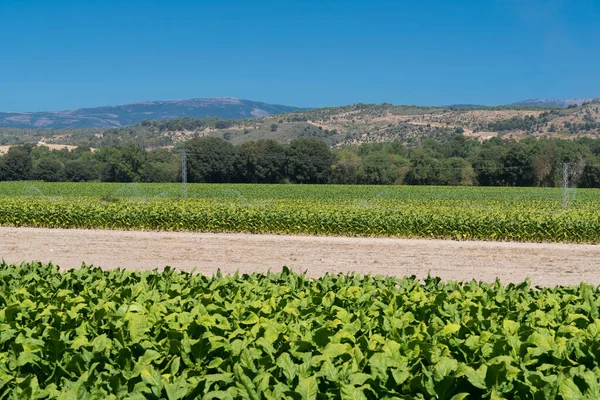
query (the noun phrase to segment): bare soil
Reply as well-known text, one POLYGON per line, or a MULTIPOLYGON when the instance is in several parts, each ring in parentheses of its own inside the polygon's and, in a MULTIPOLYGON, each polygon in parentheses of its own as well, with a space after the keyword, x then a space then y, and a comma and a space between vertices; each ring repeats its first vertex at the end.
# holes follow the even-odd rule
POLYGON ((36 260, 55 263, 65 269, 81 267, 82 262, 106 268, 120 267, 141 270, 163 269, 167 265, 178 269, 211 275, 221 268, 222 273, 279 271, 285 265, 298 272, 306 272, 311 276, 342 272, 426 277, 428 273, 446 280, 473 280, 494 281, 498 276, 503 283, 520 282, 529 277, 534 285, 545 286, 576 284, 585 281, 596 285, 600 284, 600 246, 567 244, 459 241, 408 239, 329 237, 171 232, 114 231, 106 230, 72 230, 0 227, 0 257, 10 264, 36 260))
MULTIPOLYGON (((41 142, 36 145, 39 146, 43 146, 47 147, 51 150, 61 150, 65 148, 66 148, 70 151, 74 150, 77 146, 58 144, 48 144, 41 142)), ((0 155, 3 154, 7 153, 10 147, 13 147, 8 145, 6 146, 0 146, 0 155)), ((92 152, 96 150, 91 148, 92 152)))

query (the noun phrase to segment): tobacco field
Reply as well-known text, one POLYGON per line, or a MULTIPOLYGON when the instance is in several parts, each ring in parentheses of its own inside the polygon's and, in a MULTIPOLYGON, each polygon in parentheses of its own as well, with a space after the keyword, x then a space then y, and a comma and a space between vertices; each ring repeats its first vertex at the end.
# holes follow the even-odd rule
POLYGON ((560 190, 535 188, 400 187, 324 185, 190 185, 190 198, 182 199, 175 196, 175 191, 181 187, 171 184, 143 184, 117 185, 92 183, 42 184, 34 186, 26 182, 0 184, 0 225, 60 228, 84 228, 216 232, 234 232, 325 235, 410 237, 548 242, 600 243, 600 191, 592 189, 582 190, 563 208, 560 190))
POLYGON ((413 277, 401 279, 380 276, 328 275, 315 280, 285 269, 279 273, 209 277, 178 272, 167 268, 161 272, 137 272, 86 267, 62 272, 55 266, 36 263, 13 265, 0 264, 0 399, 452 399, 587 399, 600 397, 600 324, 598 288, 585 284, 576 287, 532 288, 526 283, 504 286, 500 283, 442 282, 432 277, 420 282, 413 277))

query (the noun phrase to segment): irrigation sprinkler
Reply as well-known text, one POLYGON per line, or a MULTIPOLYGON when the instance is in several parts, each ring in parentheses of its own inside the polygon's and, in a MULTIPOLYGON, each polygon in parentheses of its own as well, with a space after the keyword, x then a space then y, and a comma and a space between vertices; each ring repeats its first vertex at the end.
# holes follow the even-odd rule
POLYGON ((183 199, 187 199, 188 195, 187 184, 187 154, 186 150, 183 150, 182 155, 182 197, 183 199))

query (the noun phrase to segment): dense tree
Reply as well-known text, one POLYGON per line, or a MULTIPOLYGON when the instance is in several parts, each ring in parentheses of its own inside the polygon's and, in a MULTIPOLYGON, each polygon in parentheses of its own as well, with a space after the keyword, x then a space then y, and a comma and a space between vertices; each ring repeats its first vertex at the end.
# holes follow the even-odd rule
POLYGON ((81 182, 90 181, 98 179, 99 174, 96 168, 96 164, 91 157, 86 159, 82 158, 80 159, 67 161, 64 168, 66 180, 74 182, 81 182))
POLYGON ((236 149, 231 143, 222 139, 214 137, 193 138, 185 144, 185 150, 188 155, 188 182, 230 182, 234 180, 235 176, 236 149))
POLYGON ((444 143, 440 146, 439 150, 445 158, 459 157, 460 158, 467 159, 475 152, 479 145, 479 142, 468 138, 462 135, 454 135, 451 139, 444 143))
POLYGON ((583 168, 581 176, 581 183, 583 187, 596 188, 600 188, 600 157, 597 157, 589 161, 591 162, 583 168))
MULTIPOLYGON (((229 128, 233 125, 233 121, 227 120, 220 120, 216 122, 215 123, 215 127, 218 129, 225 129, 229 128)), ((184 122, 185 124, 185 121, 184 122)))
POLYGON ((488 129, 493 132, 512 131, 517 130, 532 131, 537 123, 540 122, 533 116, 528 116, 524 117, 514 117, 510 119, 504 120, 495 121, 488 124, 488 129))
POLYGON ((361 157, 349 150, 342 150, 336 154, 335 161, 333 165, 332 164, 331 179, 332 183, 345 184, 354 184, 358 183, 358 172, 362 162, 361 157))
POLYGON ((537 152, 533 155, 532 162, 532 172, 536 185, 541 186, 554 186, 554 181, 553 177, 557 166, 558 148, 555 141, 549 141, 545 140, 540 142, 537 152))
POLYGON ((238 149, 237 153, 236 168, 238 181, 253 183, 280 183, 285 177, 286 149, 282 144, 273 140, 260 140, 255 142, 248 142, 241 145, 238 149))
POLYGON ((293 140, 290 145, 287 152, 287 160, 286 171, 291 181, 299 183, 325 183, 329 181, 330 170, 334 157, 326 143, 318 139, 309 137, 301 137, 293 140))
POLYGON ((138 182, 142 180, 143 173, 143 169, 146 163, 147 152, 133 145, 128 145, 120 149, 114 148, 104 148, 98 151, 97 157, 102 161, 101 178, 103 181, 116 182, 138 182))
POLYGON ((429 149, 420 149, 411 154, 409 170, 406 175, 405 182, 412 185, 432 185, 441 183, 442 163, 438 159, 433 157, 434 153, 429 149))
POLYGON ((563 163, 568 163, 570 183, 583 187, 599 187, 598 168, 600 153, 600 140, 586 138, 571 140, 525 138, 518 142, 497 137, 483 142, 457 135, 441 142, 426 140, 420 145, 405 147, 400 143, 374 143, 351 146, 341 149, 330 149, 326 143, 313 137, 300 137, 288 145, 271 140, 248 142, 236 147, 229 142, 214 137, 196 138, 175 149, 160 148, 148 151, 134 145, 105 147, 93 152, 88 148, 52 150, 46 147, 16 146, 0 157, 0 180, 39 179, 49 181, 85 181, 96 180, 118 182, 170 182, 180 179, 181 152, 184 148, 188 153, 188 177, 190 182, 238 182, 271 183, 285 182, 308 183, 425 184, 440 185, 480 185, 549 186, 562 184, 563 163))
POLYGON ((454 186, 463 185, 473 185, 475 182, 475 173, 470 163, 465 159, 458 157, 451 157, 453 158, 446 159, 441 162, 438 174, 438 180, 437 184, 444 185, 450 185, 454 186))
POLYGON ((532 146, 527 146, 521 142, 511 142, 502 160, 503 168, 504 181, 507 185, 516 186, 532 186, 535 180, 531 169, 534 154, 532 146))
POLYGON ((31 156, 32 146, 24 145, 22 146, 13 146, 8 151, 0 160, 0 180, 12 181, 27 180, 32 178, 32 161, 31 156))
POLYGON ((504 178, 504 170, 503 157, 505 153, 501 140, 497 138, 493 138, 485 143, 473 159, 472 164, 477 173, 477 179, 479 183, 484 186, 502 186, 506 185, 504 178))
POLYGON ((143 169, 142 180, 145 182, 174 182, 178 180, 178 176, 181 164, 180 158, 177 153, 165 148, 158 148, 147 152, 146 163, 143 169))
POLYGON ((355 151, 359 156, 363 157, 370 153, 375 152, 381 151, 398 155, 402 157, 407 158, 408 152, 403 143, 398 141, 392 142, 387 142, 365 143, 358 146, 349 147, 355 151))
POLYGON ((370 184, 390 184, 399 183, 398 179, 403 180, 405 172, 405 168, 409 161, 395 154, 380 151, 371 153, 364 157, 358 171, 358 179, 359 183, 370 184))
POLYGON ((59 161, 53 158, 43 158, 37 162, 33 170, 33 175, 34 179, 49 182, 57 182, 65 180, 65 172, 64 165, 59 161))
POLYGON ((179 166, 173 164, 169 162, 151 162, 146 165, 143 171, 142 181, 147 182, 174 182, 178 181, 179 166))

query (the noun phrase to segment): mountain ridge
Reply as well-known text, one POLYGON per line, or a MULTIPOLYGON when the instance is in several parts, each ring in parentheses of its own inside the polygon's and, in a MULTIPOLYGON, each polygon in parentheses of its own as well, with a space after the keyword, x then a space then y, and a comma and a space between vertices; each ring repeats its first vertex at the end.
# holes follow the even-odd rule
POLYGON ((600 97, 592 97, 590 98, 579 98, 557 99, 547 99, 537 98, 524 100, 512 103, 509 105, 520 106, 530 106, 551 107, 555 107, 566 108, 573 105, 580 106, 584 103, 595 101, 600 101, 600 97))
MULTIPOLYGON (((296 111, 306 111, 310 109, 261 102, 230 97, 215 97, 211 98, 195 98, 180 100, 139 101, 120 105, 114 105, 45 112, 0 112, 0 128, 51 129, 85 129, 92 128, 101 129, 120 128, 135 125, 145 121, 173 120, 187 117, 194 118, 216 117, 220 119, 241 120, 276 116, 296 111)), ((599 97, 593 98, 547 99, 527 99, 498 108, 544 108, 549 109, 564 108, 589 102, 600 101, 599 97)), ((481 105, 469 104, 454 104, 442 107, 422 106, 423 109, 451 109, 467 112, 471 110, 496 108, 481 105)), ((326 107, 315 109, 327 112, 345 107, 326 107)), ((394 106, 384 102, 382 106, 415 108, 419 106, 394 106)))
POLYGON ((0 112, 0 127, 61 129, 70 128, 109 128, 120 127, 139 123, 145 120, 161 120, 188 117, 215 117, 223 119, 238 119, 265 116, 301 110, 303 108, 254 101, 229 97, 217 97, 215 98, 197 98, 176 100, 141 101, 119 105, 115 105, 46 112, 0 112))

